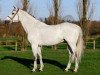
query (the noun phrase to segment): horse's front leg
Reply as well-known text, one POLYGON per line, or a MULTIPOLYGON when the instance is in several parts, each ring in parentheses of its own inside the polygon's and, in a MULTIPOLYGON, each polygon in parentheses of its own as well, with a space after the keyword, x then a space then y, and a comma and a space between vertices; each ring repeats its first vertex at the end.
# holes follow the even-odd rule
POLYGON ((43 63, 42 58, 41 47, 38 47, 38 53, 40 61, 40 69, 38 70, 43 71, 44 66, 43 63))
POLYGON ((33 44, 32 45, 32 50, 34 57, 34 66, 32 70, 34 73, 36 71, 37 67, 37 57, 38 51, 37 53, 38 49, 38 46, 33 44))

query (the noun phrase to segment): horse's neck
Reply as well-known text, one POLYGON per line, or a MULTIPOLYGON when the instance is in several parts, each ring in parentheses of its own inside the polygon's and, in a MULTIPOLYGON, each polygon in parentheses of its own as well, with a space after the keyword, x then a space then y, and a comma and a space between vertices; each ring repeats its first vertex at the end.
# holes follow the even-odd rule
POLYGON ((25 33, 29 33, 32 32, 32 29, 34 25, 37 21, 38 20, 36 20, 27 13, 21 10, 19 12, 19 18, 25 31, 27 32, 25 33))

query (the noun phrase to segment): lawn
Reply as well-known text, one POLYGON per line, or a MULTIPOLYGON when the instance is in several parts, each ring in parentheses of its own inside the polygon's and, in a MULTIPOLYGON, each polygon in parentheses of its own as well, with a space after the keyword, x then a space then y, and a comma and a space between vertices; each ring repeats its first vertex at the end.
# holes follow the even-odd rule
MULTIPOLYGON (((66 65, 68 61, 68 54, 67 50, 63 49, 53 50, 51 48, 47 47, 44 47, 42 51, 44 64, 45 68, 44 66, 44 70, 43 72, 39 72, 38 69, 35 73, 31 72, 31 70, 33 66, 33 56, 31 50, 25 51, 16 51, 18 52, 12 51, 7 51, 9 50, 5 51, 0 51, 0 75, 100 75, 100 50, 98 49, 94 50, 90 49, 85 50, 84 55, 80 64, 80 67, 77 73, 73 73, 71 70, 67 72, 67 73, 63 71, 66 66, 66 65)), ((72 70, 74 67, 74 63, 72 66, 72 70)), ((39 65, 38 66, 39 68, 39 65)))

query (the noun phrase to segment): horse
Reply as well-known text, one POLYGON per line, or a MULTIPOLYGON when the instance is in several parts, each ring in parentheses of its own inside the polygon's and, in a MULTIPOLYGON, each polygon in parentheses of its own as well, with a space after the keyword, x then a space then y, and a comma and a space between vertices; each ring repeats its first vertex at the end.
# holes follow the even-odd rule
POLYGON ((42 71, 43 71, 44 66, 42 58, 41 47, 41 46, 48 45, 54 45, 64 41, 64 40, 68 43, 68 47, 69 59, 68 63, 65 69, 66 72, 70 69, 72 61, 73 62, 75 62, 75 67, 73 71, 76 72, 77 72, 78 68, 79 68, 79 64, 83 53, 83 45, 84 47, 83 42, 84 42, 83 39, 83 35, 81 27, 75 24, 66 22, 64 23, 59 24, 55 25, 48 25, 42 22, 41 22, 30 15, 25 11, 17 8, 14 8, 13 12, 12 10, 12 14, 13 15, 9 16, 11 20, 9 21, 12 21, 15 16, 18 15, 19 20, 22 24, 23 27, 27 34, 28 41, 30 42, 32 48, 32 52, 34 56, 34 65, 32 71, 35 72, 37 68, 37 59, 39 55, 40 66, 39 70, 42 71))

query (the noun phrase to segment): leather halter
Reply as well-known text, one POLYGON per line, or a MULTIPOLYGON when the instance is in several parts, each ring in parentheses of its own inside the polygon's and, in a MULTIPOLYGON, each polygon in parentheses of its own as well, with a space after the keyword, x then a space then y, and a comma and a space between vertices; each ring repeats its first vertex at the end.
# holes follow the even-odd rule
POLYGON ((17 10, 13 17, 10 17, 8 16, 12 21, 18 12, 20 10, 18 9, 17 9, 17 10))

